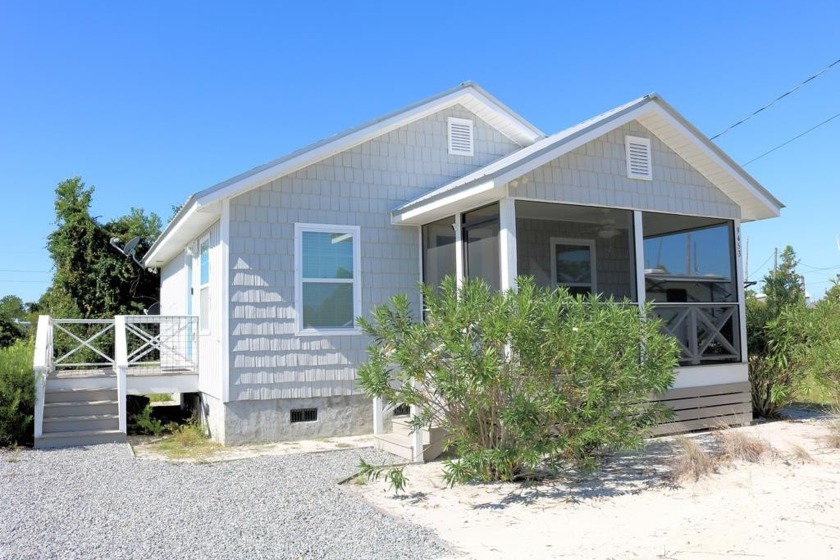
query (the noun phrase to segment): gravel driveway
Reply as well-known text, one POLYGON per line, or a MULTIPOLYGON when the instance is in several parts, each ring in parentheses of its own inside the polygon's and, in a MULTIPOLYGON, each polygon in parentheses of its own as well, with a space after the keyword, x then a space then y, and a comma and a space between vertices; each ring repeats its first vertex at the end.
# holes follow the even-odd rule
POLYGON ((378 464, 394 457, 367 449, 266 457, 218 463, 188 464, 135 459, 127 444, 114 444, 61 450, 0 452, 0 558, 143 558, 432 558, 450 554, 432 532, 381 514, 352 493, 337 486, 337 481, 355 473, 360 455, 378 464))

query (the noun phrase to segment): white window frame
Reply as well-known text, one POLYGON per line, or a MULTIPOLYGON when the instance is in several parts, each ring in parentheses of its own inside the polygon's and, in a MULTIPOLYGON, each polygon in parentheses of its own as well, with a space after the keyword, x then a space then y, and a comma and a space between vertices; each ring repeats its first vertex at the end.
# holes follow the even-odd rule
POLYGON ((591 294, 597 294, 596 259, 596 253, 595 240, 590 239, 550 237, 550 255, 551 283, 553 287, 563 286, 568 287, 584 287, 589 288, 591 294), (556 250, 557 245, 585 247, 590 251, 590 283, 563 283, 561 284, 557 282, 557 273, 556 250))
POLYGON ((356 323, 356 319, 361 313, 361 294, 360 227, 356 226, 304 223, 295 223, 295 294, 296 332, 297 336, 336 335, 360 335, 361 331, 356 323), (353 279, 303 279, 303 261, 302 238, 305 232, 311 232, 349 234, 353 237, 353 279), (344 328, 303 328, 303 286, 304 282, 339 283, 353 283, 353 326, 344 328))
POLYGON ((206 234, 199 239, 197 255, 198 265, 198 318, 198 325, 199 335, 209 335, 212 329, 211 327, 212 293, 210 289, 212 274, 212 257, 210 239, 210 235, 206 234), (202 246, 206 243, 207 247, 207 269, 207 283, 202 283, 202 264, 201 260, 202 246), (202 294, 204 290, 207 290, 207 302, 206 309, 204 308, 202 294), (202 325, 206 318, 206 324, 202 325))
POLYGON ((647 138, 632 136, 625 136, 625 153, 627 169, 627 178, 641 180, 652 181, 653 164, 652 157, 651 140, 647 138), (631 144, 644 145, 647 151, 647 155, 648 173, 642 174, 633 172, 631 164, 630 148, 631 144))
POLYGON ((470 157, 474 156, 475 133, 473 120, 453 117, 449 117, 447 121, 448 153, 451 155, 466 156, 470 157), (452 124, 468 126, 469 130, 469 140, 470 146, 469 150, 462 150, 453 147, 452 136, 452 124))

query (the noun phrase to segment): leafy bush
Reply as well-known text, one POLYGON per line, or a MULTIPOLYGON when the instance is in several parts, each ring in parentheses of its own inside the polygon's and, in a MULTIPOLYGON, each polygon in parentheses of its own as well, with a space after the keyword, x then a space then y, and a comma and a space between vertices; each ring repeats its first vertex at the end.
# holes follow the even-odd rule
POLYGON ((35 393, 35 381, 33 369, 33 343, 24 341, 20 341, 6 348, 0 349, 0 446, 16 444, 31 444, 33 440, 33 428, 35 393))
POLYGON ((749 377, 751 385, 753 410, 757 415, 767 417, 775 416, 780 408, 791 403, 797 390, 808 377, 811 350, 814 346, 814 336, 817 332, 812 324, 814 316, 805 305, 804 290, 801 277, 795 272, 798 261, 792 247, 788 246, 783 252, 781 265, 764 278, 765 301, 760 301, 754 298, 748 298, 746 304, 749 359, 749 377))
POLYGON ((154 410, 148 403, 140 412, 135 414, 130 417, 131 430, 136 433, 158 436, 160 436, 167 428, 162 421, 154 417, 154 410))
POLYGON ((437 289, 420 285, 426 312, 424 322, 413 318, 408 296, 400 295, 373 311, 373 323, 360 319, 361 328, 374 339, 368 350, 370 360, 360 369, 360 383, 369 396, 381 396, 389 402, 415 405, 419 412, 412 420, 413 429, 436 424, 449 432, 448 443, 459 457, 445 462, 445 479, 451 484, 473 481, 511 480, 531 476, 537 468, 557 469, 569 464, 592 467, 601 452, 638 446, 648 428, 665 417, 666 408, 649 403, 649 395, 666 391, 673 381, 678 352, 676 342, 659 331, 660 322, 642 317, 637 305, 571 296, 567 291, 536 287, 532 279, 519 279, 518 290, 495 294, 482 280, 467 281, 460 290, 450 277, 437 289))
POLYGON ((774 417, 779 409, 791 403, 798 389, 808 377, 811 351, 813 327, 811 323, 811 311, 803 306, 790 306, 781 308, 778 315, 774 317, 770 314, 769 306, 764 302, 749 300, 747 304, 749 343, 749 377, 751 385, 753 409, 756 414, 765 417, 774 417))

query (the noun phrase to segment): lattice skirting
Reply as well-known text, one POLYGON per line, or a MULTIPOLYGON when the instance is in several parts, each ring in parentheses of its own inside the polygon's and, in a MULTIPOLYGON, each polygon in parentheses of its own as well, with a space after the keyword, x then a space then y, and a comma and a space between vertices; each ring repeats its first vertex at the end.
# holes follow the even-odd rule
POLYGON ((653 435, 665 435, 726 426, 748 425, 752 420, 752 410, 750 384, 745 382, 676 389, 671 390, 658 400, 674 410, 673 421, 661 424, 653 429, 653 435))

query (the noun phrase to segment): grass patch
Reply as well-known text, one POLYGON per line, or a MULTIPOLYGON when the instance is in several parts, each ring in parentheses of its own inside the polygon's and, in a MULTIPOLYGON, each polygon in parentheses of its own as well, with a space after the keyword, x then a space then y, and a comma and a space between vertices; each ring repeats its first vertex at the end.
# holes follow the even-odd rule
POLYGON ((805 449, 801 446, 797 444, 791 444, 792 458, 802 463, 813 463, 814 460, 811 454, 805 449))
POLYGON ((724 458, 731 461, 738 460, 755 463, 768 456, 774 456, 777 454, 775 448, 764 440, 735 430, 726 430, 715 433, 715 437, 722 446, 724 453, 724 458))
POLYGON ((174 429, 171 435, 158 442, 150 445, 151 449, 171 459, 203 459, 209 457, 222 448, 221 444, 209 439, 202 426, 196 423, 190 423, 174 429))
POLYGON ((697 481, 701 478, 717 472, 717 460, 700 446, 695 440, 682 436, 678 436, 675 440, 678 450, 677 456, 673 461, 671 467, 671 477, 675 482, 693 481, 697 481))
POLYGON ((156 393, 152 394, 146 395, 151 403, 168 402, 172 400, 172 395, 165 393, 156 393))

